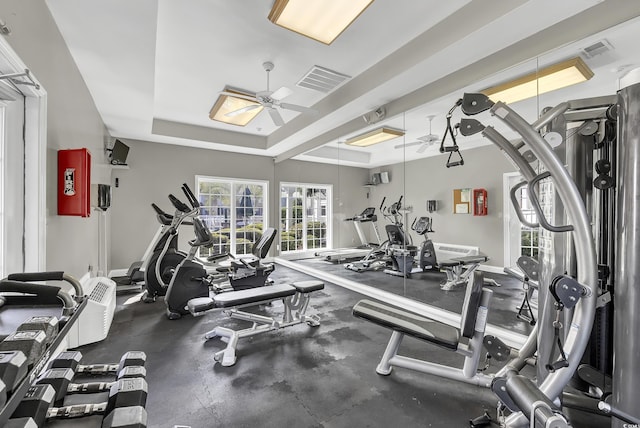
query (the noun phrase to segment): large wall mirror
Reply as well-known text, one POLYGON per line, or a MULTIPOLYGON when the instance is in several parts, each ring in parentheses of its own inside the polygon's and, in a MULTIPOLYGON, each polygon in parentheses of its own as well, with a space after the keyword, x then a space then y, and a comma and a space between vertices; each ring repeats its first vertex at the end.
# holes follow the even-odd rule
MULTIPOLYGON (((282 230, 278 256, 293 262, 303 270, 329 273, 339 278, 427 303, 433 303, 436 294, 424 284, 447 281, 445 274, 437 271, 419 271, 428 264, 421 263, 420 252, 426 241, 488 256, 480 268, 490 273, 502 272, 504 267, 512 266, 520 255, 536 256, 540 238, 539 232, 520 225, 507 198, 509 189, 520 179, 515 167, 493 144, 479 136, 463 137, 454 126, 460 121, 461 111, 453 107, 464 92, 477 92, 531 74, 541 77, 551 68, 579 57, 591 71, 586 81, 568 87, 547 92, 541 80, 533 84, 533 92, 523 100, 509 100, 509 104, 529 122, 535 121, 543 109, 567 100, 614 94, 625 66, 614 50, 606 50, 592 58, 585 58, 581 49, 606 37, 610 46, 622 46, 634 38, 628 34, 632 27, 624 25, 549 52, 478 80, 450 94, 398 113, 374 110, 363 117, 361 130, 346 133, 292 160, 275 163, 275 181, 278 187, 279 223, 282 230), (413 258, 413 273, 410 278, 381 263, 374 249, 398 234, 399 229, 404 236, 404 247, 396 253, 402 272, 403 255, 413 258), (390 140, 368 146, 352 140, 364 134, 378 132, 399 132, 390 140), (440 153, 441 144, 446 148, 457 143, 461 151, 440 153), (462 160, 464 165, 451 166, 462 160)), ((485 126, 498 126, 507 138, 516 137, 487 112, 477 116, 485 126)), ((439 293, 437 298, 461 300, 454 290, 439 293)), ((529 207, 526 194, 518 193, 524 209, 529 207)))

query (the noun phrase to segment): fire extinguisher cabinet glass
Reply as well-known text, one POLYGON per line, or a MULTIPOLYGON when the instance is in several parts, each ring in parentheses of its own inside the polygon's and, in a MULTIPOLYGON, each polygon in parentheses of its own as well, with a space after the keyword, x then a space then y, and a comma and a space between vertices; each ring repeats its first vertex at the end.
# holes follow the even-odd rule
POLYGON ((67 215, 74 216, 89 217, 90 213, 91 167, 91 155, 87 148, 78 149, 58 150, 58 215, 67 215))

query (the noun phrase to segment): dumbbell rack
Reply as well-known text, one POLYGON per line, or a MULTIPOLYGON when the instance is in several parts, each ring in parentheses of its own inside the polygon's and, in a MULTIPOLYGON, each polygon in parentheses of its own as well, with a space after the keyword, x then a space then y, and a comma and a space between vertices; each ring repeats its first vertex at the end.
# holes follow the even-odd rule
POLYGON ((87 305, 88 299, 84 297, 75 310, 58 333, 56 337, 34 365, 27 375, 15 389, 13 393, 4 406, 0 411, 0 427, 5 425, 17 407, 31 385, 52 356, 52 352, 60 345, 78 319, 80 315, 87 305))

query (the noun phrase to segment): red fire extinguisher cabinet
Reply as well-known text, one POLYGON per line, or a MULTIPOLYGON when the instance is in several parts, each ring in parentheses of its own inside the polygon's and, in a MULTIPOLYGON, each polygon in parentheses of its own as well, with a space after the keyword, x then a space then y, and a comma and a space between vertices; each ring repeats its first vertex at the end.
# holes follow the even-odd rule
POLYGON ((487 207, 488 203, 487 198, 487 191, 484 189, 473 189, 473 215, 487 215, 487 207))
POLYGON ((475 216, 486 216, 488 213, 487 207, 488 207, 487 193, 486 189, 478 188, 480 189, 473 189, 474 213, 475 216))
POLYGON ((74 216, 89 217, 90 213, 91 165, 91 153, 85 148, 80 149, 58 150, 58 215, 67 215, 74 216))

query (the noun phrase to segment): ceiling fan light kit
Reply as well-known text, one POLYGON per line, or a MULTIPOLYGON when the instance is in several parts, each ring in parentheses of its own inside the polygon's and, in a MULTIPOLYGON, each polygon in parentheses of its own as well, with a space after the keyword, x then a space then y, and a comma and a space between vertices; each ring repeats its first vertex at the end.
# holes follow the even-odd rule
POLYGON ((481 92, 489 97, 494 101, 501 101, 508 104, 529 98, 589 80, 594 76, 593 72, 583 60, 579 56, 568 60, 557 63, 500 85, 485 89, 481 92))
POLYGON ((267 18, 277 25, 325 44, 329 45, 352 23, 356 20, 374 0, 276 0, 267 18))
POLYGON ((403 136, 404 135, 404 131, 392 128, 382 127, 346 140, 345 144, 360 147, 366 147, 403 136))
POLYGON ((259 114, 264 108, 256 101, 251 100, 252 95, 246 92, 226 87, 214 104, 209 114, 209 118, 216 121, 239 126, 245 126, 259 114))
POLYGON ((281 100, 294 92, 290 88, 282 87, 274 92, 269 90, 269 73, 274 67, 273 63, 268 61, 263 63, 263 67, 267 74, 266 79, 267 89, 253 94, 233 89, 225 88, 216 102, 210 113, 210 118, 214 120, 219 120, 226 123, 237 124, 238 120, 232 118, 239 117, 243 118, 241 126, 244 126, 259 114, 263 109, 267 110, 271 119, 276 126, 283 126, 285 122, 276 107, 288 110, 296 111, 302 113, 315 113, 315 109, 288 103, 282 103, 281 100))

